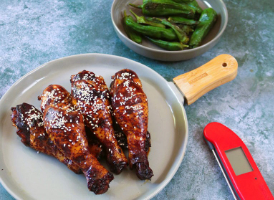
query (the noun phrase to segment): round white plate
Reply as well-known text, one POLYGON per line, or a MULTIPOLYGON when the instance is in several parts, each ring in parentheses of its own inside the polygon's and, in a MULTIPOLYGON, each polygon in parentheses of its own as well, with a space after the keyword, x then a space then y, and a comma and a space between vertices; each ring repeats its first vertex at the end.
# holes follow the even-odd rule
POLYGON ((176 96, 169 83, 157 73, 151 69, 139 63, 120 57, 101 54, 84 54, 58 59, 42 65, 26 75, 16 82, 2 98, 0 102, 0 178, 2 185, 6 188, 9 193, 17 199, 43 199, 48 200, 75 199, 79 200, 86 199, 117 199, 121 200, 136 199, 150 199, 166 186, 174 175, 181 163, 185 152, 188 135, 187 121, 184 109, 182 103, 182 96, 176 96), (34 150, 23 145, 16 133, 16 128, 12 126, 10 118, 11 113, 10 108, 19 104, 26 102, 40 109, 40 102, 36 99, 49 84, 60 84, 70 91, 70 75, 75 74, 85 69, 94 72, 95 74, 103 76, 107 84, 110 84, 112 75, 119 70, 126 68, 134 70, 139 76, 143 84, 144 90, 148 97, 149 107, 149 124, 148 129, 151 134, 151 140, 152 146, 149 155, 150 167, 154 170, 154 175, 150 181, 142 181, 137 178, 134 171, 127 169, 123 171, 121 175, 115 175, 114 180, 110 184, 109 190, 104 194, 100 195, 96 195, 87 189, 86 182, 84 175, 79 175, 75 174, 64 165, 54 158, 41 153, 39 154, 34 150))

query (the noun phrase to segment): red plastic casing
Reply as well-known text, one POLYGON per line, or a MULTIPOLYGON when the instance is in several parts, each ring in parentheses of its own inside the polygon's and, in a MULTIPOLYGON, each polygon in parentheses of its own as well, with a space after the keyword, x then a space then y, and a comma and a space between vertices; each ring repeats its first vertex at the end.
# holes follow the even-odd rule
POLYGON ((212 122, 207 125, 204 129, 204 139, 212 145, 220 160, 224 170, 226 173, 232 186, 234 191, 240 199, 245 200, 272 200, 274 199, 272 194, 258 168, 248 149, 241 139, 231 130, 227 127, 221 124, 216 122, 212 122), (241 147, 245 154, 253 170, 253 171, 238 175, 236 175, 225 153, 225 151, 233 149, 238 147, 241 147))

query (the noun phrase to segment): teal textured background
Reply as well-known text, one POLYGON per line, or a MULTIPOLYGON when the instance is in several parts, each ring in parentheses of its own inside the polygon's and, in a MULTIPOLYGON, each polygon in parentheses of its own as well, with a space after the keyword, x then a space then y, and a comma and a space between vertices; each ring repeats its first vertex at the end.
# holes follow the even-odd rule
MULTIPOLYGON (((51 60, 75 54, 90 53, 101 53, 122 56, 137 61, 150 67, 156 71, 169 81, 174 77, 196 68, 220 54, 231 54, 236 58, 239 64, 238 75, 235 80, 216 89, 203 96, 196 102, 186 108, 189 124, 189 140, 185 156, 179 169, 171 181, 154 199, 233 199, 225 180, 212 154, 204 142, 202 136, 203 129, 208 122, 217 121, 226 125, 236 132, 246 144, 254 158, 273 195, 274 193, 274 61, 274 0, 225 0, 229 15, 229 20, 227 28, 219 43, 205 54, 191 60, 179 62, 160 62, 145 58, 128 49, 117 37, 112 26, 110 14, 112 0, 85 0, 71 1, 51 0, 47 1, 31 0, 0 0, 0 96, 1 98, 14 82, 24 75, 42 64, 51 60)), ((13 199, 0 184, 0 199, 13 199)))

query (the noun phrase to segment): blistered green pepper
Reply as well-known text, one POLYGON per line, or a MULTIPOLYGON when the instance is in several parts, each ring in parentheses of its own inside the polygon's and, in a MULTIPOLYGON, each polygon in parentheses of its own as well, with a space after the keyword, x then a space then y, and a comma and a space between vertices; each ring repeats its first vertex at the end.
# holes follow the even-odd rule
POLYGON ((200 45, 202 41, 208 33, 215 23, 217 19, 217 14, 215 10, 211 8, 206 8, 208 9, 204 9, 200 16, 199 23, 192 35, 189 44, 191 48, 194 48, 200 45))
POLYGON ((200 21, 196 21, 192 19, 188 19, 183 17, 177 16, 172 16, 174 17, 169 17, 168 20, 169 21, 172 23, 180 24, 189 25, 194 25, 194 26, 200 23, 198 22, 200 21))
POLYGON ((156 45, 166 50, 173 51, 183 50, 184 49, 188 47, 188 45, 183 44, 179 42, 169 42, 167 41, 154 39, 147 37, 148 41, 149 40, 156 45))
POLYGON ((171 0, 177 3, 185 3, 195 1, 193 0, 171 0))
POLYGON ((149 17, 139 16, 131 10, 130 11, 135 17, 137 21, 137 23, 141 24, 145 24, 157 27, 160 27, 165 28, 165 25, 162 24, 161 21, 158 20, 152 17, 149 17))
POLYGON ((187 5, 191 7, 195 10, 195 14, 199 16, 201 15, 199 14, 201 14, 203 10, 202 9, 196 1, 194 0, 195 1, 188 2, 187 5))
POLYGON ((164 16, 179 15, 183 15, 194 16, 195 14, 195 9, 185 4, 182 4, 174 2, 171 0, 144 0, 142 5, 128 4, 134 7, 142 9, 142 13, 145 15, 150 16, 164 16))
POLYGON ((131 29, 130 27, 126 25, 126 20, 129 18, 133 20, 132 16, 126 14, 126 11, 124 11, 123 24, 124 29, 128 37, 135 42, 140 44, 141 42, 142 44, 142 39, 141 34, 140 34, 137 32, 131 29))
POLYGON ((173 29, 173 30, 177 36, 180 42, 184 44, 187 44, 189 40, 189 38, 185 32, 180 29, 180 28, 164 19, 163 18, 162 23, 165 25, 173 29))
POLYGON ((136 22, 134 20, 131 16, 131 18, 127 17, 125 21, 126 26, 130 27, 130 28, 139 33, 144 35, 158 39, 168 40, 169 41, 176 40, 177 38, 176 34, 175 33, 172 29, 167 29, 159 27, 156 27, 144 25, 139 24, 136 22))

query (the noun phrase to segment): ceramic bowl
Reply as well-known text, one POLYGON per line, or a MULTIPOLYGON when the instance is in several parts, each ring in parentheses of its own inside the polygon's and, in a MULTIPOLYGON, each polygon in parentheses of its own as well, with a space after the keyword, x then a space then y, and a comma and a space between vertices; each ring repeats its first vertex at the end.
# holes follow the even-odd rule
POLYGON ((128 5, 130 3, 138 4, 142 4, 142 0, 114 0, 111 10, 111 16, 113 25, 116 32, 118 36, 124 44, 135 52, 146 57, 157 60, 166 61, 179 61, 191 59, 204 53, 210 49, 217 44, 223 33, 227 25, 228 19, 228 15, 226 7, 222 0, 196 0, 202 9, 209 7, 212 7, 216 11, 218 15, 217 21, 212 29, 203 41, 200 46, 192 49, 188 49, 177 51, 170 51, 164 50, 148 41, 144 39, 142 44, 138 44, 129 39, 126 34, 123 27, 122 21, 124 10, 126 10, 127 14, 130 14, 130 9, 134 10, 138 15, 142 15, 141 11, 128 5))

